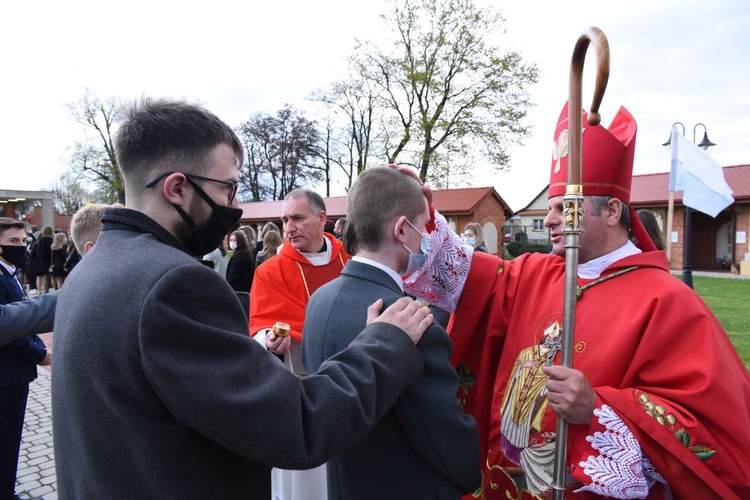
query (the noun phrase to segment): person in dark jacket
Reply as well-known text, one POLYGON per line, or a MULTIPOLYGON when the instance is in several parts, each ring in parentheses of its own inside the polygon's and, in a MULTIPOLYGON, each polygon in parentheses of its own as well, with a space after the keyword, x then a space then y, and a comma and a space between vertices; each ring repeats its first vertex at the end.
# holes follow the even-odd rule
POLYGON ((103 228, 92 251, 83 258, 60 291, 55 319, 55 361, 51 378, 56 476, 60 499, 115 498, 270 498, 271 467, 310 468, 329 460, 362 439, 421 372, 424 364, 416 345, 433 318, 421 303, 405 297, 378 316, 382 301, 371 306, 367 325, 350 347, 301 380, 249 336, 247 316, 227 281, 195 258, 214 250, 243 214, 235 197, 244 148, 232 128, 202 107, 180 101, 143 99, 125 110, 115 138, 116 155, 125 185, 127 208, 109 208, 102 218, 103 228))
POLYGON ((52 227, 48 225, 42 228, 42 232, 35 245, 34 267, 36 273, 37 289, 40 294, 48 293, 51 283, 51 275, 50 268, 52 264, 52 248, 54 232, 52 227))
MULTIPOLYGON (((464 413, 456 395, 459 390, 459 376, 450 363, 452 344, 447 332, 435 322, 428 328, 418 346, 424 361, 424 369, 419 379, 406 390, 366 438, 354 447, 327 464, 328 500, 367 499, 458 499, 476 489, 481 483, 479 460, 479 436, 474 418, 464 413)), ((425 228, 430 219, 427 202, 418 183, 394 169, 386 167, 372 167, 363 172, 352 185, 347 197, 346 251, 354 256, 345 266, 339 277, 323 285, 313 293, 308 304, 303 330, 302 357, 306 369, 311 372, 319 368, 325 360, 347 347, 367 319, 366 304, 380 297, 388 304, 403 297, 402 278, 421 264, 420 258, 428 238, 425 228)))
MULTIPOLYGON (((16 474, 26 406, 29 390, 29 384, 37 377, 36 364, 49 364, 51 358, 42 340, 34 334, 32 337, 22 338, 0 346, 0 499, 16 499, 15 492, 16 474)), ((5 305, 26 299, 25 291, 15 276, 16 269, 23 262, 26 252, 26 235, 23 222, 15 219, 2 217, 0 221, 0 304, 5 305)))
POLYGON ((249 292, 252 284, 255 267, 252 252, 245 232, 241 230, 236 230, 230 235, 229 244, 230 248, 233 252, 228 264, 226 278, 233 290, 240 292, 249 292))
POLYGON ((67 255, 66 234, 59 232, 55 234, 53 239, 51 265, 52 273, 52 277, 54 280, 54 288, 58 290, 62 287, 65 277, 64 267, 67 255))

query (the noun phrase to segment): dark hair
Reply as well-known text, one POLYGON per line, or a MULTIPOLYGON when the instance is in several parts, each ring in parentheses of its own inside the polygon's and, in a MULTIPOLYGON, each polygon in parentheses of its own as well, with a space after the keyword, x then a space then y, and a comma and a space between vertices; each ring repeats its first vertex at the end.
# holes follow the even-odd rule
MULTIPOLYGON (((612 196, 602 195, 598 195, 596 196, 589 196, 592 207, 592 211, 591 215, 597 216, 601 214, 601 209, 607 205, 612 196)), ((628 204, 618 199, 622 205, 621 215, 619 221, 619 225, 629 233, 630 227, 630 212, 628 204)))
POLYGON ((657 250, 664 250, 665 247, 655 214, 649 210, 643 209, 636 212, 639 218, 646 231, 652 240, 657 250))
POLYGON ((347 220, 343 239, 346 251, 353 256, 361 247, 374 252, 380 248, 388 224, 395 216, 405 215, 410 222, 425 210, 425 198, 420 186, 414 179, 394 169, 387 167, 372 167, 365 170, 352 185, 347 197, 347 220))
POLYGON ((316 215, 326 211, 326 207, 323 198, 315 192, 311 190, 303 188, 298 188, 291 191, 285 196, 284 201, 304 197, 307 199, 308 205, 311 212, 316 215))
POLYGON ((181 101, 146 98, 132 104, 123 110, 124 120, 115 135, 115 148, 118 165, 126 182, 144 186, 160 173, 172 170, 198 174, 203 173, 208 166, 209 156, 215 147, 221 144, 226 144, 234 150, 240 166, 243 162, 244 154, 240 141, 234 131, 215 115, 200 106, 181 101))
POLYGON ((248 239, 246 233, 242 230, 238 229, 231 233, 235 238, 237 245, 234 251, 250 251, 250 247, 248 239))
POLYGON ((2 236, 5 231, 12 228, 17 228, 25 230, 26 226, 24 222, 20 220, 7 217, 0 217, 0 236, 2 236))

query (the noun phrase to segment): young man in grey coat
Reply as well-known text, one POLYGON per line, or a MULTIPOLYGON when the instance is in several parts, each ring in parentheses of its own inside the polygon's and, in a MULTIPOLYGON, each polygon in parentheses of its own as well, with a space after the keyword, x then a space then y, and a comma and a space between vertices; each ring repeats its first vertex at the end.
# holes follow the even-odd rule
POLYGON ((146 99, 127 110, 115 138, 116 156, 125 182, 126 208, 109 208, 102 219, 104 227, 93 249, 80 263, 60 293, 55 320, 55 360, 52 377, 53 431, 59 493, 61 499, 116 498, 270 498, 270 467, 307 468, 323 463, 363 438, 399 396, 420 374, 424 365, 415 344, 432 320, 425 307, 407 298, 378 316, 379 303, 368 309, 370 323, 347 350, 304 379, 296 377, 248 335, 248 324, 239 300, 224 279, 194 258, 212 250, 238 222, 242 212, 235 198, 243 150, 233 130, 207 110, 189 103, 146 99))
MULTIPOLYGON (((447 333, 439 324, 433 323, 417 345, 424 361, 424 370, 416 382, 409 387, 363 441, 327 464, 328 491, 330 500, 405 499, 456 499, 475 490, 480 484, 478 432, 474 418, 464 413, 458 400, 459 377, 450 364, 452 345, 447 333)), ((344 234, 344 242, 347 252, 353 255, 339 277, 319 288, 312 296, 307 307, 302 346, 304 366, 310 371, 317 370, 326 360, 347 348, 355 339, 356 333, 367 321, 367 304, 381 298, 389 305, 404 297, 402 277, 421 267, 429 239, 424 229, 430 218, 427 202, 419 184, 413 179, 392 168, 376 167, 365 170, 352 186, 347 198, 347 223, 344 234)))

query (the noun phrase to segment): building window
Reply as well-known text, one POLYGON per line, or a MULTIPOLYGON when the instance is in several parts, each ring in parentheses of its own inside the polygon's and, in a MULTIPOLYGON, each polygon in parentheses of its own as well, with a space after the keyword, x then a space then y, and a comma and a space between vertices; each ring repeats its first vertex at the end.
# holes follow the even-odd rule
POLYGON ((544 230, 544 219, 533 219, 533 230, 538 231, 544 230))

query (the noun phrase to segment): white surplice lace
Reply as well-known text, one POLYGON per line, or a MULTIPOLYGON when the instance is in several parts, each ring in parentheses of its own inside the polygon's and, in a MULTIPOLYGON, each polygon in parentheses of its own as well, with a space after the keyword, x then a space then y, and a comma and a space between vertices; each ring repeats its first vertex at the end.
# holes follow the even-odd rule
POLYGON ((430 234, 430 246, 426 264, 421 268, 404 279, 404 288, 406 292, 452 313, 454 313, 467 278, 473 255, 473 247, 463 243, 461 239, 450 227, 443 216, 435 210, 434 217, 436 228, 430 234))
POLYGON ((625 424, 608 405, 604 405, 599 409, 595 409, 594 414, 607 429, 603 432, 597 432, 585 438, 600 455, 590 455, 587 460, 579 463, 585 474, 592 479, 592 483, 575 491, 589 491, 597 494, 621 499, 644 498, 648 495, 649 488, 657 481, 667 483, 642 453, 641 447, 635 437, 625 424))

